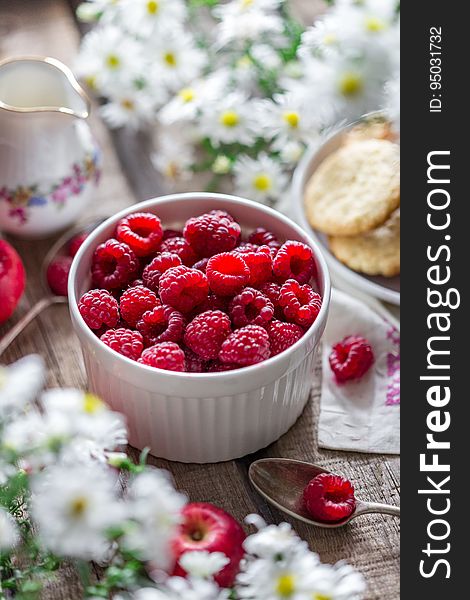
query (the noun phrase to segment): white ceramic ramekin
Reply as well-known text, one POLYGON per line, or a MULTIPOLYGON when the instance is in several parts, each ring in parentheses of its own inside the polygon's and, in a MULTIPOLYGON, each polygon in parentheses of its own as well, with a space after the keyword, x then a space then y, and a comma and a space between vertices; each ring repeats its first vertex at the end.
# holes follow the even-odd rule
POLYGON ((308 399, 313 377, 315 352, 326 323, 330 294, 330 281, 325 261, 318 246, 302 229, 280 214, 255 202, 225 195, 204 193, 189 193, 159 197, 127 208, 104 222, 87 238, 74 259, 69 276, 69 299, 72 322, 81 343, 90 389, 101 397, 113 408, 127 416, 130 444, 138 448, 149 447, 153 455, 175 461, 204 463, 230 460, 259 450, 276 440, 292 426, 300 415, 308 399), (95 247, 113 234, 117 221, 127 214, 137 211, 151 211, 159 216, 166 227, 179 226, 190 217, 215 208, 229 211, 246 232, 261 226, 276 233, 280 239, 295 239, 311 245, 315 251, 319 290, 323 297, 323 305, 315 323, 300 340, 286 351, 262 363, 238 370, 211 374, 178 373, 156 369, 140 364, 114 352, 99 340, 83 321, 77 307, 77 300, 90 286, 90 264, 95 247))

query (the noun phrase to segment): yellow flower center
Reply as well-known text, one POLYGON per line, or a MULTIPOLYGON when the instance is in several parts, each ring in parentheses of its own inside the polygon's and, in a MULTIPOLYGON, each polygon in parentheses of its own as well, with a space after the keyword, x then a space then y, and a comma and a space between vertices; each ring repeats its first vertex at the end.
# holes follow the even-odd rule
POLYGON ((96 76, 92 75, 89 75, 85 77, 84 80, 86 84, 90 89, 95 90, 96 88, 96 76))
POLYGON ((236 64, 238 68, 243 69, 247 69, 251 67, 252 66, 252 62, 251 58, 247 55, 245 55, 238 59, 236 64))
POLYGON ((95 395, 87 392, 84 396, 83 407, 84 412, 90 414, 94 414, 99 411, 103 409, 105 405, 101 399, 95 395))
POLYGON ((149 14, 154 15, 158 12, 159 8, 159 4, 158 2, 154 0, 151 0, 147 2, 147 10, 149 14))
POLYGON ((171 67, 175 67, 177 63, 176 55, 172 52, 166 52, 163 56, 164 61, 167 65, 171 67))
POLYGON ((336 43, 337 39, 336 35, 332 33, 328 33, 330 34, 326 34, 323 38, 323 43, 326 45, 332 45, 336 43))
POLYGON ((185 88, 181 90, 178 94, 184 103, 188 103, 193 101, 195 98, 195 93, 193 89, 189 88, 185 88))
POLYGON ((106 61, 107 66, 111 69, 116 69, 120 67, 121 63, 120 59, 117 55, 113 54, 111 54, 107 56, 106 61))
POLYGON ((242 4, 241 2, 242 8, 247 8, 253 5, 254 0, 242 0, 242 4))
POLYGON ((339 82, 339 89, 342 95, 349 97, 357 95, 362 90, 363 86, 363 80, 362 76, 357 73, 351 72, 345 72, 339 82))
POLYGON ((135 106, 134 102, 131 100, 127 99, 123 99, 121 102, 122 107, 127 110, 131 111, 134 110, 135 106))
POLYGON ((272 180, 270 176, 265 173, 259 173, 253 180, 253 185, 256 190, 261 191, 267 191, 272 188, 272 180))
POLYGON ((313 599, 314 600, 332 600, 331 596, 329 594, 328 596, 323 594, 314 594, 313 599))
POLYGON ((377 17, 370 16, 366 18, 365 25, 367 31, 374 32, 379 32, 386 28, 384 27, 386 26, 385 22, 377 17))
POLYGON ((280 597, 287 598, 293 595, 295 591, 295 581, 293 576, 288 574, 284 574, 279 577, 277 582, 276 591, 280 597))
POLYGON ((283 118, 286 123, 292 128, 297 128, 299 124, 300 118, 299 114, 297 112, 293 111, 288 111, 284 113, 283 118))
POLYGON ((227 110, 222 113, 220 117, 220 123, 226 127, 232 128, 238 125, 239 123, 239 117, 237 113, 235 111, 231 110, 227 110))
POLYGON ((165 170, 164 168, 164 173, 167 178, 172 179, 177 179, 179 175, 179 170, 178 166, 174 161, 170 161, 166 166, 165 170))
POLYGON ((82 496, 80 496, 74 499, 73 499, 70 505, 70 512, 71 516, 77 518, 82 516, 86 510, 88 506, 88 499, 82 496))

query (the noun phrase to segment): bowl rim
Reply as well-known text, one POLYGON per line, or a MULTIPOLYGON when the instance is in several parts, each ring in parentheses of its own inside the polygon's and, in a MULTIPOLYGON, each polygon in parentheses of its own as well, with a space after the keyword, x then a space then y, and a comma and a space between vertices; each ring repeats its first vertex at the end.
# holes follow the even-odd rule
POLYGON ((155 376, 171 379, 176 378, 189 381, 220 380, 232 378, 234 374, 242 371, 247 374, 258 373, 261 369, 273 366, 283 361, 309 340, 323 324, 327 317, 331 293, 331 284, 328 266, 319 244, 312 238, 310 234, 289 218, 271 208, 251 200, 233 195, 198 191, 161 195, 129 206, 112 215, 92 231, 81 245, 72 262, 69 274, 68 287, 69 309, 72 314, 74 327, 79 327, 90 342, 119 362, 133 369, 155 374, 155 376), (228 201, 240 206, 247 206, 269 215, 295 230, 302 236, 307 239, 314 252, 321 271, 323 288, 321 309, 314 323, 298 341, 282 352, 261 362, 234 370, 210 373, 199 373, 172 371, 157 368, 142 364, 114 351, 101 341, 85 323, 78 309, 78 304, 75 292, 75 285, 78 267, 86 251, 105 230, 130 213, 147 209, 155 210, 159 204, 170 202, 181 202, 198 199, 216 201, 221 200, 228 201))

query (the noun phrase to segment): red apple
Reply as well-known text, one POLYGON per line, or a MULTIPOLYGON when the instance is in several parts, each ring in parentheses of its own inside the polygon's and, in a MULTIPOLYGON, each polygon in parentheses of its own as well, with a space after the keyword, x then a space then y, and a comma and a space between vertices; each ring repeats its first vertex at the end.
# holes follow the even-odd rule
POLYGON ((0 238, 0 324, 7 320, 13 313, 23 293, 25 285, 25 270, 21 259, 13 247, 6 241, 0 238))
POLYGON ((180 528, 179 536, 173 541, 173 548, 176 564, 173 575, 183 576, 187 575, 178 562, 179 557, 187 551, 223 552, 230 561, 215 577, 216 582, 222 587, 231 587, 238 572, 240 561, 244 554, 242 545, 246 536, 240 524, 229 514, 223 510, 209 503, 188 503, 182 511, 184 520, 180 528))

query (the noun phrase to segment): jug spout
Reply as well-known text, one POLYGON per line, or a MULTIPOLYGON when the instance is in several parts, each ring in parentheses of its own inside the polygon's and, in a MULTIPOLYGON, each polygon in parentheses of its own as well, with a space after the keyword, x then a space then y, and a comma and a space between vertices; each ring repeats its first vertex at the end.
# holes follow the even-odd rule
POLYGON ((16 113, 29 113, 56 112, 66 114, 79 119, 85 119, 89 116, 90 106, 89 100, 81 87, 68 67, 54 58, 30 56, 21 56, 0 61, 0 111, 4 110, 16 113))

